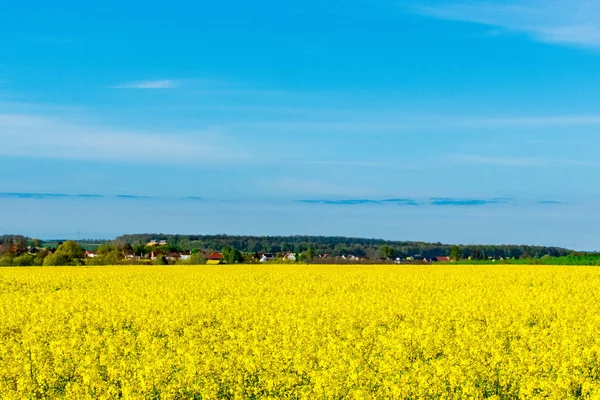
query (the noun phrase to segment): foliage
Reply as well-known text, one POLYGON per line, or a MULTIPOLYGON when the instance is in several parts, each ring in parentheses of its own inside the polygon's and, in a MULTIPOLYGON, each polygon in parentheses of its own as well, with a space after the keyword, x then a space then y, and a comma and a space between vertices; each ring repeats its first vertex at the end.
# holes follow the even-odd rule
POLYGON ((163 256, 156 256, 156 257, 152 262, 153 265, 168 265, 168 263, 165 257, 163 256))
POLYGON ((0 269, 0 399, 47 398, 236 398, 373 399, 594 398, 600 397, 600 344, 596 335, 600 328, 600 269, 592 267, 466 266, 381 266, 354 268, 334 266, 236 266, 224 267, 132 267, 36 269, 0 269))
POLYGON ((461 248, 457 246, 453 246, 451 249, 449 256, 450 259, 456 261, 461 260, 463 256, 461 248))
POLYGON ((65 266, 82 265, 84 262, 85 253, 82 247, 75 241, 66 241, 58 246, 55 252, 47 256, 44 260, 43 266, 65 266))
POLYGON ((27 237, 20 235, 4 235, 0 237, 0 256, 6 253, 10 253, 14 256, 19 255, 27 251, 28 239, 27 237))
POLYGON ((244 258, 240 251, 236 249, 234 249, 229 246, 225 246, 222 251, 223 257, 224 262, 228 264, 242 263, 244 260, 244 258))
POLYGON ((12 260, 12 265, 15 266, 32 266, 36 265, 36 259, 33 255, 26 253, 16 257, 12 260))
POLYGON ((10 254, 5 254, 1 256, 0 257, 0 267, 7 266, 13 266, 14 261, 14 257, 9 253, 10 254))
POLYGON ((311 260, 313 257, 314 259, 314 252, 311 246, 308 246, 308 247, 305 254, 306 255, 306 259, 311 260))
POLYGON ((114 246, 110 244, 102 244, 97 247, 96 253, 96 257, 86 259, 86 264, 91 265, 114 265, 122 263, 124 258, 122 249, 119 249, 114 246))
POLYGON ((188 260, 180 260, 176 263, 182 265, 201 265, 206 264, 206 259, 205 255, 201 252, 195 251, 197 252, 193 252, 188 260))
MULTIPOLYGON (((306 253, 309 260, 320 254, 328 254, 334 257, 345 255, 351 255, 376 259, 380 258, 382 245, 389 246, 392 250, 392 255, 402 258, 411 257, 419 255, 428 258, 439 256, 449 256, 453 246, 448 244, 401 241, 388 241, 377 239, 371 239, 336 237, 302 236, 263 236, 195 235, 137 234, 120 236, 114 240, 114 244, 129 243, 133 246, 144 245, 152 240, 167 240, 175 249, 189 251, 195 248, 214 251, 221 251, 227 246, 245 253, 265 252, 272 253, 306 253)), ((506 245, 470 245, 468 246, 458 246, 461 251, 463 258, 469 258, 475 251, 490 257, 501 258, 539 258, 545 255, 556 257, 569 255, 570 250, 554 247, 506 245)))
POLYGON ((596 253, 591 253, 587 254, 574 254, 562 257, 553 257, 531 258, 515 259, 493 260, 488 259, 482 260, 464 260, 460 263, 467 264, 478 264, 482 265, 487 264, 504 264, 527 265, 535 265, 578 266, 600 266, 600 254, 596 253))
POLYGON ((385 259, 387 259, 393 256, 394 252, 394 249, 388 245, 383 245, 380 250, 381 252, 382 257, 385 259))

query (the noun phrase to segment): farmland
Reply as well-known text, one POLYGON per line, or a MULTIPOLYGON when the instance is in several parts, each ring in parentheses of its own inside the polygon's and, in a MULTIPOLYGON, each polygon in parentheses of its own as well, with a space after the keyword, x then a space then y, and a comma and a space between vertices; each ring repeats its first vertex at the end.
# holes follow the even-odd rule
POLYGON ((583 398, 600 396, 600 269, 593 267, 507 266, 275 266, 235 266, 0 268, 0 398, 66 397, 75 398, 314 398, 583 398))

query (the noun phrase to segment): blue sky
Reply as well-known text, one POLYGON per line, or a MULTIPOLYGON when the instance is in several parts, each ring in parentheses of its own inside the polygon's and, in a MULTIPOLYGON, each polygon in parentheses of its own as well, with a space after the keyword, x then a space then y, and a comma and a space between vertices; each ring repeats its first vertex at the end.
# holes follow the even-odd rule
POLYGON ((600 25, 600 5, 588 0, 452 1, 405 1, 201 2, 173 1, 166 4, 109 1, 94 4, 71 1, 15 3, 3 7, 0 17, 0 166, 0 204, 15 210, 12 215, 0 215, 0 231, 42 236, 68 236, 81 229, 87 236, 113 236, 125 232, 154 231, 191 233, 330 234, 469 243, 531 243, 597 249, 600 236, 592 227, 599 222, 600 124, 600 25), (123 199, 117 195, 145 196, 149 198, 123 199), (101 198, 81 198, 76 194, 96 194, 101 198), (48 197, 39 194, 65 194, 71 197, 48 197), (386 199, 409 199, 403 202, 380 202, 386 199))

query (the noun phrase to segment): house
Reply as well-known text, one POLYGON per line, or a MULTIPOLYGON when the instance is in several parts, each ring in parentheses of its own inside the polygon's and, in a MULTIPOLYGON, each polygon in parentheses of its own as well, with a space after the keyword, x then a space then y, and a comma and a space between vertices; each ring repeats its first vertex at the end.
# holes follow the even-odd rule
POLYGON ((167 253, 166 259, 171 262, 175 262, 180 259, 181 255, 181 254, 177 252, 173 252, 168 254, 167 253))
POLYGON ((183 261, 185 261, 190 260, 191 256, 191 253, 189 252, 181 252, 180 255, 179 259, 183 261))
POLYGON ((285 253, 282 258, 284 259, 282 260, 292 261, 296 261, 296 255, 292 253, 285 253))
POLYGON ((433 260, 437 262, 449 262, 450 260, 450 258, 446 256, 438 256, 433 258, 433 260))
POLYGON ((223 257, 222 253, 218 252, 214 252, 210 254, 209 254, 206 259, 207 259, 207 264, 213 264, 211 265, 221 264, 223 261, 223 257))
POLYGON ((94 258, 98 256, 96 251, 88 250, 85 251, 85 256, 89 258, 94 258))
POLYGON ((269 261, 275 261, 276 259, 276 254, 270 253, 264 253, 260 259, 259 258, 259 262, 263 263, 269 261))
POLYGON ((125 252, 124 254, 124 258, 127 259, 135 259, 136 257, 134 253, 135 252, 125 252))

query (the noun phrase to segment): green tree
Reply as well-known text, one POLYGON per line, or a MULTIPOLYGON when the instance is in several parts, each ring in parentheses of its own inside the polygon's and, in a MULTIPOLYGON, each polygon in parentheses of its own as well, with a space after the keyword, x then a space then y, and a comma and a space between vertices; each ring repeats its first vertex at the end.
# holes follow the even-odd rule
POLYGON ((463 255, 461 250, 460 247, 456 246, 453 246, 450 251, 450 253, 449 258, 452 260, 457 261, 461 260, 463 255))
POLYGON ((152 264, 155 265, 168 265, 167 261, 165 257, 159 254, 159 255, 156 256, 154 260, 152 260, 152 264))
POLYGON ((305 254, 307 260, 311 261, 313 257, 314 259, 314 252, 312 248, 312 247, 309 246, 305 254))
POLYGON ((142 257, 150 253, 150 251, 146 245, 142 244, 138 244, 133 247, 134 254, 137 256, 142 257))
POLYGON ((192 265, 199 265, 206 264, 206 258, 204 254, 204 253, 196 251, 196 252, 191 255, 189 264, 190 263, 192 265))
POLYGON ((35 257, 30 254, 26 253, 21 255, 14 258, 13 261, 13 265, 16 266, 31 266, 35 265, 35 257))
POLYGON ((199 265, 206 264, 206 258, 204 254, 204 253, 196 251, 197 252, 193 252, 188 260, 180 260, 176 263, 179 265, 199 265))
POLYGON ((110 244, 102 244, 98 246, 96 251, 97 257, 87 259, 86 263, 90 265, 117 265, 122 263, 123 259, 123 252, 114 246, 110 244))
POLYGON ((42 240, 35 238, 31 240, 31 246, 34 248, 42 248, 43 244, 42 240))
POLYGON ((77 242, 70 240, 59 245, 54 253, 48 256, 44 260, 44 266, 63 266, 82 265, 85 254, 85 252, 77 242))
POLYGON ((27 252, 28 243, 26 238, 22 236, 16 236, 13 242, 13 245, 15 249, 15 253, 18 255, 23 254, 23 253, 27 252))
POLYGON ((243 256, 240 251, 229 246, 225 246, 222 251, 223 256, 223 260, 228 264, 242 263, 244 260, 243 256))
POLYGON ((383 258, 388 259, 392 257, 394 253, 394 250, 388 245, 383 245, 380 250, 383 258))
POLYGON ((40 266, 44 265, 44 261, 46 257, 50 254, 49 250, 45 249, 41 249, 35 253, 35 265, 40 266))
POLYGON ((478 249, 474 249, 472 252, 471 259, 474 260, 486 260, 487 258, 484 252, 478 249))
POLYGON ((13 266, 14 257, 13 257, 11 253, 8 252, 6 253, 0 257, 0 266, 13 266))

